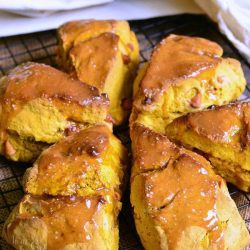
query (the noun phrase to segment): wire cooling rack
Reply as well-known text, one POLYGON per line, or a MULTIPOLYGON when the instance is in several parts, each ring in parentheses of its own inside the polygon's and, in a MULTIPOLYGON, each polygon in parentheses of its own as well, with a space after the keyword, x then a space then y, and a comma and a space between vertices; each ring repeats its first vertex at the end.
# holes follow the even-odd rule
MULTIPOLYGON (((250 98, 250 66, 226 38, 220 34, 215 24, 203 15, 181 15, 129 22, 137 35, 141 48, 140 55, 141 63, 148 60, 154 46, 163 38, 171 33, 203 37, 217 42, 224 48, 224 57, 232 57, 240 60, 248 83, 248 87, 240 99, 244 100, 250 98)), ((55 66, 55 53, 57 46, 56 30, 49 31, 5 38, 0 38, 0 76, 4 75, 6 72, 22 62, 31 61, 41 62, 55 66)), ((23 195, 22 187, 21 183, 23 174, 29 164, 24 164, 9 162, 0 156, 0 230, 2 230, 3 224, 11 210, 19 201, 23 195)), ((120 250, 138 250, 143 249, 136 233, 133 220, 130 206, 128 201, 129 191, 128 191, 124 198, 123 208, 120 217, 120 250)), ((235 201, 240 213, 244 219, 249 230, 250 230, 250 194, 242 192, 231 186, 229 186, 231 196, 235 201)), ((127 127, 116 129, 115 133, 120 137, 124 144, 129 146, 130 142, 127 132, 127 127)), ((0 241, 0 249, 12 249, 2 238, 0 241)))

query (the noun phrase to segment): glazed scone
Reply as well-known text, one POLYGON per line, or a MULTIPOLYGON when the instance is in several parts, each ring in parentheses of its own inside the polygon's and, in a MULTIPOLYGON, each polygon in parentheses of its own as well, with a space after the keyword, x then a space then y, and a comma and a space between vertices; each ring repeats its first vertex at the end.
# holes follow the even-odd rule
POLYGON ((237 60, 229 58, 222 58, 222 48, 217 44, 202 38, 171 35, 166 38, 155 48, 147 65, 143 67, 135 82, 135 94, 132 114, 130 118, 131 124, 135 121, 142 123, 156 131, 163 132, 166 125, 176 118, 190 112, 198 111, 213 105, 220 105, 225 104, 239 97, 245 88, 246 83, 240 63, 237 60))
POLYGON ((103 125, 99 125, 85 129, 64 138, 44 151, 36 161, 31 168, 26 171, 24 178, 24 190, 28 193, 35 195, 73 195, 88 196, 96 194, 100 195, 108 192, 118 196, 122 195, 120 191, 124 173, 124 169, 126 165, 126 150, 119 140, 113 135, 109 128, 103 125))
POLYGON ((130 39, 131 33, 129 25, 127 21, 119 20, 120 21, 114 20, 97 20, 91 19, 93 20, 80 20, 68 22, 64 24, 58 29, 59 47, 59 55, 60 60, 58 62, 62 66, 66 66, 64 70, 68 70, 68 57, 70 49, 79 43, 98 36, 103 33, 109 32, 118 35, 121 39, 125 45, 130 43, 131 37, 130 39))
POLYGON ((75 132, 56 143, 44 151, 38 159, 33 165, 33 168, 27 170, 24 180, 24 187, 26 194, 23 199, 13 211, 4 226, 3 233, 4 238, 13 246, 19 250, 25 250, 44 249, 52 250, 56 249, 61 250, 77 249, 82 250, 90 249, 103 250, 117 250, 119 240, 117 216, 121 208, 120 198, 121 198, 127 161, 127 151, 118 139, 113 136, 109 128, 104 125, 96 125, 96 126, 88 128, 75 132))
POLYGON ((131 129, 132 148, 134 160, 132 169, 131 182, 131 199, 137 231, 144 247, 147 250, 169 249, 174 250, 242 250, 250 241, 249 233, 232 199, 231 199, 224 181, 220 176, 215 175, 209 162, 201 156, 183 148, 179 148, 168 140, 167 136, 153 131, 140 124, 134 123, 131 129))
POLYGON ((118 249, 118 228, 116 220, 118 210, 115 208, 112 200, 105 200, 101 197, 92 197, 88 198, 71 196, 61 197, 45 197, 25 195, 17 207, 15 207, 5 224, 3 234, 4 238, 16 249, 21 250, 51 250, 58 249, 71 250, 75 249, 82 250, 90 249, 97 250, 113 250, 118 249))
POLYGON ((87 21, 76 21, 67 23, 60 27, 58 32, 59 40, 59 50, 58 62, 67 71, 77 75, 80 80, 98 88, 101 93, 107 93, 110 100, 110 106, 109 111, 113 119, 115 125, 121 124, 127 117, 131 108, 130 101, 132 97, 132 86, 139 60, 139 46, 135 35, 130 29, 129 24, 125 21, 104 21, 91 20, 87 21))
POLYGON ((15 161, 29 161, 35 159, 45 147, 57 141, 64 135, 66 130, 73 130, 80 126, 87 126, 92 124, 107 123, 109 100, 105 94, 100 95, 98 90, 94 87, 73 79, 68 75, 44 64, 32 63, 25 63, 10 71, 8 75, 3 77, 0 82, 0 102, 1 106, 0 115, 1 119, 0 126, 0 152, 8 158, 15 161))
POLYGON ((175 141, 193 150, 197 150, 201 153, 210 161, 213 166, 215 171, 227 181, 232 183, 242 190, 249 192, 250 190, 250 151, 249 147, 250 137, 250 102, 240 102, 210 109, 186 115, 175 120, 166 127, 166 133, 170 139, 175 141))

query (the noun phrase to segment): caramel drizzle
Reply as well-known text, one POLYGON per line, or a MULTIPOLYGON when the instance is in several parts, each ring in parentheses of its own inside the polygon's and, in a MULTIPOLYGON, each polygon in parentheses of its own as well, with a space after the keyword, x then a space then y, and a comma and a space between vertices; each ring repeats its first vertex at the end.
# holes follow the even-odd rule
POLYGON ((139 172, 132 171, 132 174, 140 174, 145 182, 144 189, 149 216, 156 220, 158 225, 165 231, 170 249, 175 249, 183 233, 188 227, 197 226, 204 228, 208 233, 209 244, 216 245, 219 249, 223 249, 224 242, 223 235, 223 229, 219 224, 216 203, 218 194, 222 180, 219 176, 215 175, 210 165, 203 157, 199 156, 194 153, 178 147, 171 143, 165 135, 153 131, 141 125, 134 123, 131 132, 131 136, 135 153, 134 157, 135 165, 140 169, 135 169, 139 172))
POLYGON ((171 161, 165 169, 159 172, 152 172, 149 178, 146 182, 145 190, 147 195, 146 195, 149 206, 153 208, 151 214, 165 230, 170 249, 175 249, 184 231, 191 226, 197 226, 207 229, 210 245, 216 245, 219 249, 223 249, 224 243, 223 236, 223 232, 219 225, 219 220, 217 216, 216 205, 217 194, 221 180, 218 176, 211 176, 211 170, 197 162, 195 159, 184 153, 178 159, 171 161))
POLYGON ((100 197, 88 198, 72 196, 57 197, 37 196, 26 195, 22 202, 22 205, 25 209, 16 219, 6 229, 6 234, 10 236, 21 221, 28 220, 35 220, 37 219, 45 223, 47 230, 47 250, 62 249, 67 245, 81 243, 88 243, 93 237, 93 235, 99 226, 98 221, 98 215, 101 209, 102 203, 104 202, 100 197), (30 208, 36 207, 36 211, 30 212, 30 208))
POLYGON ((63 111, 68 118, 77 121, 81 121, 81 109, 85 106, 90 106, 94 105, 98 107, 102 106, 107 108, 109 104, 108 98, 105 94, 99 95, 98 89, 87 85, 77 80, 72 79, 70 76, 51 67, 43 64, 31 63, 27 63, 13 69, 6 77, 5 82, 6 85, 3 91, 3 96, 0 101, 1 109, 0 131, 1 141, 5 141, 7 138, 7 129, 10 121, 22 108, 28 101, 38 98, 44 98, 63 111), (73 111, 69 113, 69 106, 73 107, 73 111))
POLYGON ((210 70, 199 80, 204 80, 210 77, 213 73, 215 66, 222 60, 219 57, 222 53, 220 46, 210 41, 200 38, 187 37, 183 36, 171 35, 165 39, 157 46, 152 55, 144 76, 141 81, 139 93, 137 93, 138 99, 144 105, 153 103, 166 89, 172 85, 178 84, 180 80, 199 76, 203 72, 208 69, 210 70), (139 97, 142 96, 143 100, 139 97))
POLYGON ((72 197, 69 199, 73 199, 73 202, 67 198, 63 198, 63 203, 60 199, 56 198, 50 203, 45 202, 41 201, 41 205, 44 212, 42 219, 46 224, 48 231, 47 241, 47 246, 48 250, 54 250, 56 245, 57 249, 63 249, 67 245, 71 244, 84 243, 91 240, 93 236, 92 235, 98 228, 98 223, 95 221, 94 214, 98 212, 100 205, 98 200, 72 197))
MULTIPOLYGON (((38 173, 36 181, 37 192, 42 193, 48 193, 55 188, 54 185, 58 188, 62 188, 61 192, 71 192, 75 193, 79 188, 79 183, 83 183, 87 171, 98 171, 100 163, 102 162, 102 153, 107 149, 109 141, 109 130, 104 126, 95 126, 81 131, 65 138, 53 146, 38 159, 38 173), (70 185, 74 183, 78 183, 78 185, 70 185)), ((105 187, 100 186, 96 189, 101 189, 105 187)), ((96 178, 95 174, 94 172, 92 178, 96 178)))

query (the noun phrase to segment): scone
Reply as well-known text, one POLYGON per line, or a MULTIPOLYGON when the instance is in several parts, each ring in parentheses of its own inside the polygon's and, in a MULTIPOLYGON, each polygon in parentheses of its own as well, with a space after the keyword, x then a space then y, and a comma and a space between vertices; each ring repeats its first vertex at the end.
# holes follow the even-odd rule
POLYGON ((222 58, 222 48, 217 44, 202 38, 190 37, 174 35, 170 35, 162 41, 154 50, 150 60, 141 70, 135 82, 135 94, 132 114, 130 120, 131 124, 135 121, 145 124, 156 131, 164 132, 165 126, 178 117, 190 112, 198 111, 213 105, 220 105, 225 104, 239 97, 245 88, 246 83, 240 63, 237 60, 229 58, 222 58))
POLYGON ((215 175, 210 164, 205 158, 183 148, 179 148, 168 140, 167 136, 153 131, 140 124, 134 123, 131 129, 131 136, 134 161, 132 170, 131 181, 131 201, 134 212, 134 216, 137 230, 143 245, 146 250, 168 249, 173 250, 216 250, 220 249, 227 250, 242 250, 250 241, 249 233, 232 199, 231 199, 224 181, 220 176, 215 175))
POLYGON ((27 170, 24 180, 24 186, 27 193, 19 204, 12 212, 4 226, 3 233, 4 238, 13 246, 17 249, 23 250, 44 249, 53 250, 55 249, 62 250, 76 249, 81 250, 91 249, 102 250, 117 250, 119 239, 117 217, 121 207, 120 199, 122 192, 122 188, 127 161, 127 152, 118 139, 112 135, 110 129, 103 125, 98 125, 74 133, 64 138, 43 152, 39 159, 34 163, 33 168, 27 170))
POLYGON ((42 153, 30 169, 27 170, 24 176, 24 188, 25 192, 35 195, 41 195, 45 194, 52 195, 71 195, 90 196, 96 194, 100 195, 105 194, 107 190, 115 195, 120 196, 120 186, 122 182, 124 171, 123 164, 125 168, 126 151, 124 147, 121 143, 106 126, 98 125, 80 131, 64 138, 44 151, 42 153))
POLYGON ((35 159, 45 147, 57 141, 64 135, 66 131, 74 130, 78 127, 84 127, 92 124, 107 123, 109 102, 108 97, 104 94, 100 95, 98 90, 94 87, 73 79, 72 77, 49 66, 43 64, 33 63, 25 63, 10 71, 8 75, 2 78, 0 82, 0 102, 1 106, 0 115, 1 120, 0 125, 0 153, 4 155, 8 158, 15 161, 29 161, 35 159))
POLYGON ((217 173, 223 177, 227 181, 232 183, 242 190, 249 192, 250 190, 250 151, 249 147, 250 137, 250 102, 240 102, 210 109, 186 115, 177 119, 172 123, 166 127, 166 133, 169 138, 187 147, 200 152, 210 161, 217 173))
POLYGON ((118 228, 116 220, 117 214, 117 210, 112 200, 105 200, 101 197, 89 197, 91 198, 70 196, 60 197, 34 196, 27 194, 14 209, 5 224, 3 235, 6 240, 16 249, 23 250, 59 250, 63 249, 72 250, 84 250, 88 249, 95 250, 113 250, 118 249, 118 228))
POLYGON ((109 111, 115 125, 121 124, 127 117, 131 108, 132 86, 139 60, 139 46, 135 35, 130 29, 129 24, 125 21, 107 21, 89 20, 87 21, 76 21, 67 23, 60 27, 58 31, 59 40, 58 59, 58 63, 67 71, 77 75, 80 80, 98 88, 101 93, 107 93, 110 100, 110 106, 109 111))

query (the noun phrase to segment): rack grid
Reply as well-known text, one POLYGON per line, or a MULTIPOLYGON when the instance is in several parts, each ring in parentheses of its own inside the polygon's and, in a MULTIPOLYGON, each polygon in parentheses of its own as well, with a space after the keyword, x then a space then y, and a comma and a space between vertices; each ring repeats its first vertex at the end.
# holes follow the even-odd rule
MULTIPOLYGON (((137 36, 140 44, 140 59, 142 64, 148 60, 154 46, 164 37, 172 33, 193 36, 198 36, 210 39, 220 44, 224 48, 224 57, 232 57, 237 59, 241 62, 248 84, 247 88, 240 99, 243 100, 250 98, 250 66, 234 47, 219 31, 216 25, 203 15, 196 15, 185 14, 179 15, 135 21, 131 21, 130 24, 137 36)), ((18 64, 29 61, 34 61, 48 64, 56 67, 55 56, 58 42, 55 29, 48 31, 16 36, 0 38, 0 77, 18 64)), ((30 164, 13 163, 0 156, 0 231, 1 231, 5 220, 12 209, 19 201, 23 195, 21 182, 25 170, 30 164)), ((124 198, 123 208, 120 217, 120 249, 123 250, 143 249, 135 229, 128 197, 129 189, 124 198)), ((239 191, 234 187, 229 185, 230 194, 236 203, 240 213, 244 219, 249 231, 250 229, 250 194, 239 191)), ((127 125, 115 130, 116 134, 129 148, 130 144, 127 125)), ((8 250, 12 249, 1 237, 0 244, 0 249, 8 250)))

